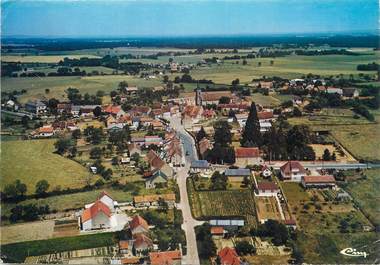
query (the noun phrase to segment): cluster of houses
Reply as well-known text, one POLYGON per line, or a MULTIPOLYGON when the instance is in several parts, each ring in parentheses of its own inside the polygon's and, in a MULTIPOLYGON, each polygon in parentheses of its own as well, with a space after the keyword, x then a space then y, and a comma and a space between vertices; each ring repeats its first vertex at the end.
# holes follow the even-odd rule
POLYGON ((181 250, 163 251, 157 251, 157 246, 155 245, 150 237, 150 228, 148 223, 145 219, 138 215, 136 215, 129 223, 128 227, 125 229, 121 239, 118 244, 118 247, 120 256, 118 259, 114 259, 112 264, 142 264, 161 265, 165 264, 170 265, 181 265, 182 255, 181 250))

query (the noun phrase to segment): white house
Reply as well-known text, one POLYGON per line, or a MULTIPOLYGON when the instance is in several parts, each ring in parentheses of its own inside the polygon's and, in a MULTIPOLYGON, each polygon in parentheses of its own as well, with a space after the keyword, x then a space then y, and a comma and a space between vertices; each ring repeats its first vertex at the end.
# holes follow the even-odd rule
POLYGON ((84 210, 80 218, 81 228, 81 230, 86 231, 97 229, 101 229, 110 228, 111 226, 111 210, 106 204, 99 200, 98 200, 88 208, 84 210))
POLYGON ((306 171, 304 167, 302 166, 300 162, 296 161, 289 161, 284 164, 284 165, 280 167, 280 172, 283 180, 286 181, 301 182, 303 176, 305 176, 307 172, 306 171))

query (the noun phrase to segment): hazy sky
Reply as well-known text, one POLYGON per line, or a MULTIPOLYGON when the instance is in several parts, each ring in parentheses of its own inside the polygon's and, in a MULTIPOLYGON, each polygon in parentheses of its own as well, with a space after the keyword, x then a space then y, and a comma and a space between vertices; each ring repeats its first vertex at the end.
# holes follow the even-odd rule
POLYGON ((206 35, 285 33, 334 32, 367 31, 377 29, 379 9, 378 0, 244 0, 240 1, 234 0, 224 1, 154 0, 146 1, 142 0, 118 1, 114 0, 96 1, 59 1, 55 0, 47 1, 18 1, 2 1, 1 7, 2 11, 1 24, 2 35, 55 36, 153 36, 206 35))

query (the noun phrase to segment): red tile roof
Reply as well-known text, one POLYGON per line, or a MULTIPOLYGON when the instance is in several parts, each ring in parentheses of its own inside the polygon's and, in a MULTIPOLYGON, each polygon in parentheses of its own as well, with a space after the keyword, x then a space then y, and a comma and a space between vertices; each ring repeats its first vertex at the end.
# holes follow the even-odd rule
POLYGON ((203 101, 216 101, 220 99, 222 97, 227 97, 231 98, 232 97, 232 93, 229 91, 214 91, 212 92, 203 92, 201 93, 201 97, 203 101))
POLYGON ((113 199, 106 191, 102 191, 99 196, 98 199, 99 201, 103 196, 107 196, 113 200, 113 199))
POLYGON ((220 258, 220 260, 222 265, 240 265, 240 259, 237 254, 235 250, 235 249, 227 247, 226 247, 219 251, 218 255, 220 258))
POLYGON ((280 170, 286 174, 290 174, 294 169, 298 170, 299 173, 306 173, 306 171, 304 167, 302 166, 300 162, 296 161, 289 161, 280 167, 280 170))
POLYGON ((54 131, 53 127, 49 126, 42 126, 44 127, 40 127, 38 130, 39 133, 53 133, 54 131))
POLYGON ((134 246, 137 248, 143 247, 144 244, 148 246, 145 247, 149 248, 153 247, 153 243, 151 239, 147 236, 145 234, 139 233, 140 234, 136 234, 133 236, 134 240, 134 246))
POLYGON ((128 249, 129 247, 129 241, 125 240, 121 240, 120 242, 119 240, 119 249, 128 249))
POLYGON ((150 150, 146 156, 146 158, 151 167, 157 169, 161 169, 165 164, 165 162, 152 150, 150 150))
POLYGON ((213 228, 212 226, 210 230, 211 234, 215 235, 218 234, 222 234, 224 233, 224 229, 223 227, 215 226, 213 228))
POLYGON ((260 153, 259 148, 255 147, 240 147, 235 149, 235 154, 236 158, 242 158, 259 157, 260 155, 260 153))
POLYGON ((112 114, 116 114, 121 111, 121 106, 109 105, 108 106, 104 108, 104 112, 107 113, 112 114))
POLYGON ((137 215, 131 220, 130 225, 130 227, 132 230, 138 228, 136 227, 142 226, 145 230, 149 230, 149 227, 147 221, 140 216, 138 215, 137 215))
POLYGON ((264 112, 259 112, 257 113, 258 117, 258 119, 272 119, 273 117, 273 112, 269 111, 262 111, 264 112))
POLYGON ((306 184, 307 183, 335 183, 335 179, 334 176, 328 175, 323 175, 321 176, 304 176, 303 178, 306 184))
POLYGON ((180 260, 181 258, 181 253, 179 250, 175 250, 175 251, 155 252, 150 252, 149 254, 150 260, 150 264, 153 265, 169 265, 173 264, 173 261, 176 260, 180 260))
POLYGON ((274 191, 279 189, 275 183, 273 182, 259 182, 257 185, 257 186, 259 190, 262 190, 269 191, 267 190, 274 191))
POLYGON ((122 264, 140 264, 140 258, 138 257, 131 257, 129 258, 123 258, 121 261, 122 264))
POLYGON ((111 216, 111 212, 107 205, 106 205, 102 202, 98 200, 92 205, 92 206, 84 210, 81 217, 82 223, 87 221, 95 217, 99 212, 103 212, 107 217, 110 217, 111 216))

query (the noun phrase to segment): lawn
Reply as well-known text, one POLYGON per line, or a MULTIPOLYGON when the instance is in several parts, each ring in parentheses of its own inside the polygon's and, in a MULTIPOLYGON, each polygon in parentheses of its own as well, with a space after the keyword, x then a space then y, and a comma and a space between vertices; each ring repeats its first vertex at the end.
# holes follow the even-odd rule
POLYGON ((380 188, 380 169, 372 169, 365 171, 366 179, 361 179, 354 181, 350 181, 346 187, 346 189, 351 195, 354 199, 355 203, 359 205, 359 206, 372 222, 379 225, 380 223, 380 210, 379 206, 380 196, 379 192, 380 188))
POLYGON ((43 140, 29 140, 7 141, 2 143, 1 163, 0 167, 2 178, 1 186, 3 189, 5 185, 13 182, 17 179, 26 184, 28 189, 27 194, 33 194, 35 190, 35 185, 39 180, 46 179, 50 184, 50 191, 60 185, 61 189, 69 188, 78 188, 86 185, 86 179, 90 174, 86 168, 73 161, 54 153, 54 144, 55 140, 51 139, 43 140))
POLYGON ((189 194, 189 200, 194 218, 199 219, 205 219, 225 217, 245 217, 249 225, 255 225, 256 223, 255 204, 253 192, 249 190, 237 190, 215 191, 195 191, 192 183, 190 179, 188 179, 187 187, 189 194))
POLYGON ((29 256, 36 256, 65 251, 83 249, 99 247, 104 246, 110 246, 115 244, 114 237, 114 233, 97 233, 99 234, 94 234, 71 237, 57 238, 45 240, 40 240, 9 244, 1 246, 2 256, 6 257, 5 262, 15 262, 20 263, 24 262, 25 258, 29 256))

